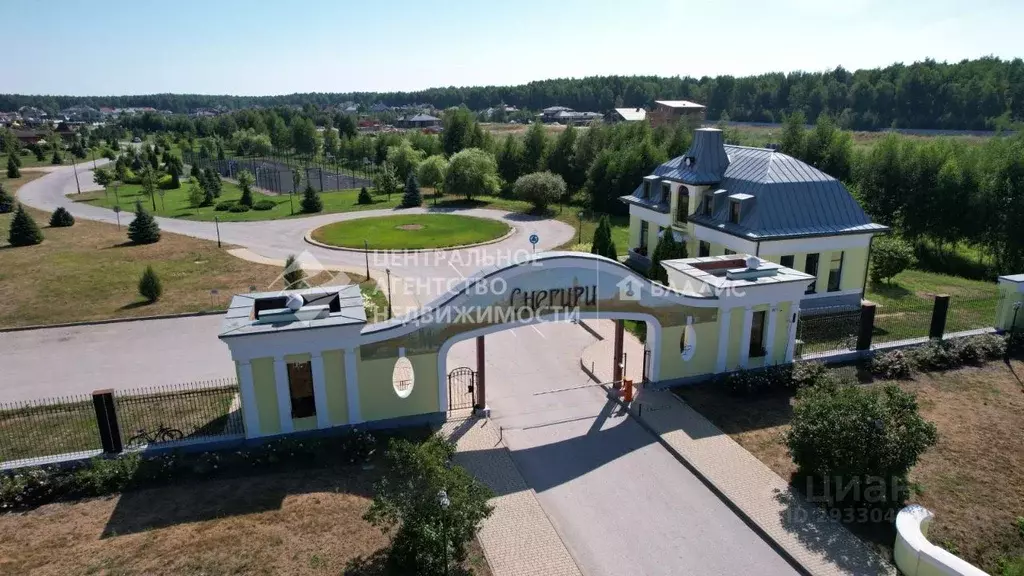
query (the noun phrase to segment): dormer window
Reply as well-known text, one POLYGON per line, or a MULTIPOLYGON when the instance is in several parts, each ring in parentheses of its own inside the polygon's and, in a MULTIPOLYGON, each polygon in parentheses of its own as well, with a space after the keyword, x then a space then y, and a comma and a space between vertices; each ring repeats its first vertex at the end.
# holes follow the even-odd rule
POLYGON ((671 185, 667 182, 662 182, 662 199, 670 199, 671 189, 671 185))
POLYGON ((730 205, 729 222, 735 224, 739 224, 740 214, 740 203, 737 201, 731 201, 730 205))
POLYGON ((650 182, 645 180, 642 185, 641 198, 645 198, 645 199, 650 197, 650 182))
POLYGON ((704 196, 703 215, 707 217, 711 217, 713 213, 713 207, 714 197, 712 193, 706 193, 704 196))

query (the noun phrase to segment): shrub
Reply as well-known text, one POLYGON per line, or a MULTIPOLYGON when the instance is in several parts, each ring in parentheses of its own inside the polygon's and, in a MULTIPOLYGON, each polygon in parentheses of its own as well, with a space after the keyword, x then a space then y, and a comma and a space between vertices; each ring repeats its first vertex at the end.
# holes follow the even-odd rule
POLYGON ((51 164, 56 165, 60 165, 63 161, 63 157, 58 149, 54 149, 53 153, 51 157, 51 164))
POLYGON ((893 277, 913 265, 915 260, 913 248, 907 243, 897 238, 891 237, 882 237, 875 240, 871 250, 871 263, 870 274, 873 282, 889 281, 893 277))
POLYGON ((946 370, 960 366, 961 362, 956 345, 947 340, 932 340, 927 343, 914 349, 910 352, 913 363, 916 368, 927 371, 946 370))
POLYGON ((743 396, 754 395, 789 389, 793 387, 792 365, 786 364, 732 372, 724 376, 724 385, 731 394, 743 396))
POLYGON ((20 177, 20 171, 18 161, 16 160, 17 156, 12 154, 8 156, 7 171, 7 177, 11 179, 18 178, 20 177))
POLYGON ((938 441, 935 426, 920 417, 915 397, 892 383, 880 389, 859 386, 815 387, 804 390, 797 398, 790 429, 786 434, 786 444, 798 468, 798 475, 805 479, 809 498, 818 499, 834 506, 840 504, 853 508, 887 508, 900 505, 906 500, 907 473, 923 452, 938 441))
POLYGON ((246 205, 242 204, 236 204, 229 206, 228 212, 233 213, 244 213, 250 211, 250 207, 246 205))
POLYGON ((7 192, 2 183, 0 183, 0 214, 13 212, 16 203, 14 198, 11 194, 7 192))
POLYGON ((906 379, 910 377, 912 373, 912 369, 911 362, 901 350, 896 350, 874 356, 871 361, 871 373, 876 376, 886 379, 906 379))
POLYGON ((368 205, 373 203, 372 197, 367 188, 368 187, 363 186, 358 194, 357 203, 361 205, 368 205))
POLYGON ((252 192, 252 187, 255 181, 253 176, 248 170, 243 170, 238 173, 237 177, 242 193, 238 203, 247 207, 252 207, 254 203, 252 192))
POLYGON ((591 253, 609 258, 617 261, 617 250, 611 235, 611 229, 610 220, 607 215, 602 215, 595 231, 592 243, 591 253))
POLYGON ((141 202, 137 201, 135 213, 135 217, 128 227, 128 236, 132 243, 137 244, 147 244, 154 243, 160 240, 160 229, 158 224, 154 218, 143 208, 141 202))
POLYGON ((516 180, 513 186, 513 193, 516 198, 530 202, 536 211, 544 211, 549 205, 558 201, 565 193, 566 185, 562 177, 547 171, 523 175, 516 180))
POLYGON ((401 205, 406 208, 421 206, 422 204, 422 197, 416 177, 414 173, 410 173, 406 181, 404 194, 401 205))
POLYGON ((14 216, 11 220, 8 237, 8 241, 11 246, 28 246, 40 244, 44 238, 42 233, 35 221, 24 209, 24 207, 19 204, 14 216))
POLYGON ((790 377, 791 381, 790 386, 799 390, 799 389, 831 383, 835 378, 826 365, 820 362, 809 361, 793 363, 790 377))
POLYGON ((305 272, 295 255, 289 255, 286 260, 284 269, 282 276, 286 289, 300 289, 307 288, 309 285, 307 281, 305 272))
POLYGON ((226 200, 219 202, 215 205, 215 211, 228 211, 232 206, 236 205, 236 200, 226 200))
POLYGON ((449 574, 448 561, 460 564, 466 560, 466 546, 476 534, 480 523, 492 513, 493 509, 487 502, 492 493, 463 468, 452 463, 455 446, 437 435, 421 443, 414 443, 403 439, 391 441, 387 454, 387 471, 375 484, 375 497, 363 518, 386 533, 394 532, 387 554, 387 566, 396 573, 412 573, 424 575, 449 574))
POLYGON ((152 303, 158 300, 162 294, 162 283, 151 266, 147 266, 138 284, 138 292, 145 298, 147 302, 152 303))
POLYGON ((650 279, 668 285, 668 275, 666 269, 660 264, 664 261, 688 257, 685 242, 675 239, 675 232, 670 229, 666 229, 655 248, 651 257, 651 266, 649 272, 650 279))
POLYGON ((570 251, 578 252, 591 253, 593 247, 592 243, 583 242, 583 243, 574 244, 570 249, 570 251))
POLYGON ((319 194, 312 186, 312 185, 308 183, 303 193, 303 197, 300 204, 301 211, 305 213, 317 213, 323 211, 323 204, 319 194))
POLYGON ((194 208, 202 207, 206 201, 207 196, 205 191, 197 181, 194 180, 190 183, 188 191, 189 193, 188 197, 190 206, 194 208))
POLYGON ((63 207, 58 207, 52 214, 49 223, 50 227, 69 227, 74 225, 75 221, 73 216, 63 207))
POLYGON ((264 199, 254 203, 252 206, 253 210, 261 211, 265 211, 272 210, 276 205, 275 201, 268 199, 264 199))

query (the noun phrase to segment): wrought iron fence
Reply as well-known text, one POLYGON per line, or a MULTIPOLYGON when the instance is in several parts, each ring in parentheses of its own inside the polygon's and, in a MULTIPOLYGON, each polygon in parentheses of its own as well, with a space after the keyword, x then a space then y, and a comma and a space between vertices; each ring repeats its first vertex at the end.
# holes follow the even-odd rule
POLYGON ((212 168, 225 178, 236 178, 239 171, 248 170, 254 177, 256 187, 278 193, 287 193, 298 192, 308 183, 319 192, 360 188, 372 186, 373 174, 376 168, 372 166, 361 170, 350 163, 336 158, 311 160, 294 155, 273 153, 268 155, 248 157, 227 156, 223 160, 212 158, 190 150, 182 150, 183 161, 187 164, 195 165, 202 169, 212 168), (293 172, 298 172, 301 176, 300 189, 295 189, 293 172))
POLYGON ((837 307, 824 309, 801 310, 797 326, 797 338, 800 342, 800 354, 802 355, 855 349, 860 328, 861 314, 860 309, 847 307, 837 307))
POLYGON ((875 320, 872 339, 873 343, 883 343, 927 337, 929 333, 934 309, 934 297, 929 296, 914 298, 908 298, 876 304, 875 320))
POLYGON ((0 462, 12 462, 55 455, 93 451, 101 448, 96 416, 92 398, 88 395, 75 395, 41 400, 11 402, 0 404, 0 462))
POLYGON ((128 447, 178 440, 206 438, 244 433, 240 410, 239 387, 235 379, 221 379, 166 386, 119 391, 115 392, 114 399, 124 445, 128 447))
POLYGON ((960 296, 951 296, 949 303, 945 328, 945 333, 951 333, 993 327, 996 323, 996 312, 1000 299, 996 296, 976 296, 972 297, 960 296))

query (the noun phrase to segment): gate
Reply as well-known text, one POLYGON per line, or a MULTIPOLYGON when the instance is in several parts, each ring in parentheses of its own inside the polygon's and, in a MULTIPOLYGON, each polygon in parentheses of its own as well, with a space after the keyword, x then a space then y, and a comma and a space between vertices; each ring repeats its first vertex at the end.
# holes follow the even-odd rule
POLYGON ((475 403, 474 401, 475 379, 476 373, 470 367, 459 367, 452 370, 448 376, 448 388, 449 410, 455 410, 473 408, 475 403))
POLYGON ((645 383, 649 382, 650 367, 651 357, 651 351, 645 347, 644 349, 642 367, 642 382, 645 383))

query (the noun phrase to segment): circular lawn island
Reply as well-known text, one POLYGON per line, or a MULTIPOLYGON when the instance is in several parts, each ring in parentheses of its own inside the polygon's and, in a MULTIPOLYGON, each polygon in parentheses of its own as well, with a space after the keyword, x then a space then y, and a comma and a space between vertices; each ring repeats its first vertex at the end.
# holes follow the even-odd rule
POLYGON ((506 237, 512 229, 508 224, 497 220, 450 214, 405 214, 401 215, 362 218, 332 223, 316 229, 311 233, 312 240, 326 245, 344 248, 363 249, 366 240, 371 250, 389 250, 450 248, 484 243, 506 237))

